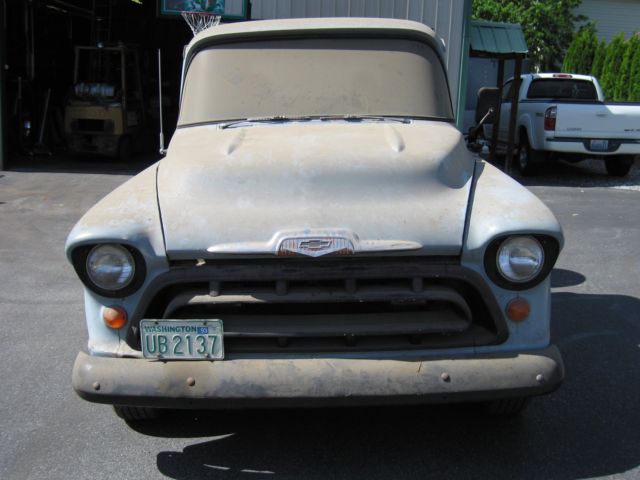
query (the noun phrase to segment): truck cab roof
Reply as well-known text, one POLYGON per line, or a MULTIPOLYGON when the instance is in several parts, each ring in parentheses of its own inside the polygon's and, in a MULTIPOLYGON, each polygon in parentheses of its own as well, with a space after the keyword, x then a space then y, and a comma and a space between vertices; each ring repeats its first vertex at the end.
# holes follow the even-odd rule
POLYGON ((593 81, 595 77, 588 75, 568 73, 530 73, 529 76, 533 79, 547 79, 551 78, 556 79, 567 79, 582 80, 593 81))
MULTIPOLYGON (((522 74, 521 79, 529 78, 532 80, 540 79, 577 80, 589 81, 593 82, 596 80, 595 77, 589 75, 569 73, 561 73, 557 72, 555 73, 532 73, 522 74)), ((505 82, 513 81, 513 77, 509 77, 505 82)))
POLYGON ((195 52, 209 45, 263 37, 295 37, 318 34, 348 36, 373 35, 377 37, 392 36, 420 39, 430 44, 442 59, 445 51, 444 41, 438 37, 432 29, 422 23, 407 20, 376 18, 297 18, 295 19, 263 20, 225 24, 204 30, 195 36, 187 46, 185 58, 188 60, 195 52))

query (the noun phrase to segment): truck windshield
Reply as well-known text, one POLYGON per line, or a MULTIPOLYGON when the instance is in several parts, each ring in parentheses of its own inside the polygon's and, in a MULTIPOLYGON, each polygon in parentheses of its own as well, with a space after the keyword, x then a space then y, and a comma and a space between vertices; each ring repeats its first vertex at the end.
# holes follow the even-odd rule
POLYGON ((436 119, 450 121, 453 116, 445 72, 436 52, 426 43, 406 39, 354 38, 300 38, 263 41, 251 41, 216 46, 198 52, 193 58, 186 73, 179 122, 180 126, 251 118, 268 117, 388 116, 436 119))
POLYGON ((591 81, 574 79, 554 79, 539 79, 533 80, 528 90, 527 97, 531 99, 542 98, 565 99, 588 100, 597 100, 597 93, 594 85, 591 81))

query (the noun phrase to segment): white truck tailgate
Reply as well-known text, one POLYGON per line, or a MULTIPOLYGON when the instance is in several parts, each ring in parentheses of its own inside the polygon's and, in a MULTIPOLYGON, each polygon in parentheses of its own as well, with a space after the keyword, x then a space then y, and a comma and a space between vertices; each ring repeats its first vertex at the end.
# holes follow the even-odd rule
POLYGON ((640 139, 640 109, 639 105, 621 104, 613 104, 591 103, 587 104, 573 103, 557 104, 556 137, 595 138, 640 139))

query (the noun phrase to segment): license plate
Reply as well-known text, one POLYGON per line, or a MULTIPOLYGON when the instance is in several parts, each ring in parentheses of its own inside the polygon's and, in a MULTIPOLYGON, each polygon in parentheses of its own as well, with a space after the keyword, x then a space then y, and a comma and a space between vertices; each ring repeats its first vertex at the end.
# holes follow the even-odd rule
POLYGON ((140 322, 141 339, 143 355, 145 358, 176 359, 189 359, 220 360, 224 358, 223 334, 223 325, 221 320, 151 320, 147 319, 140 322))
POLYGON ((590 149, 596 151, 604 151, 608 150, 608 140, 590 140, 590 149))

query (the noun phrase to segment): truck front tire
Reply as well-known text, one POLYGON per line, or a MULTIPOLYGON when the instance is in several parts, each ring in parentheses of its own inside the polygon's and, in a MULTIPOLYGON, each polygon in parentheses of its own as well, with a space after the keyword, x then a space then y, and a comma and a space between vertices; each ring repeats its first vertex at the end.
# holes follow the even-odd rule
POLYGON ((146 407, 129 406, 119 405, 112 405, 117 416, 128 422, 133 421, 139 421, 152 420, 158 418, 159 414, 158 409, 146 407))
POLYGON ((607 172, 610 176, 622 177, 626 176, 629 172, 634 163, 634 156, 630 155, 616 155, 618 156, 607 157, 605 160, 605 164, 607 172))
POLYGON ((512 417, 519 415, 525 410, 529 403, 529 397, 514 397, 516 398, 501 399, 488 402, 484 404, 485 412, 490 415, 512 417))

